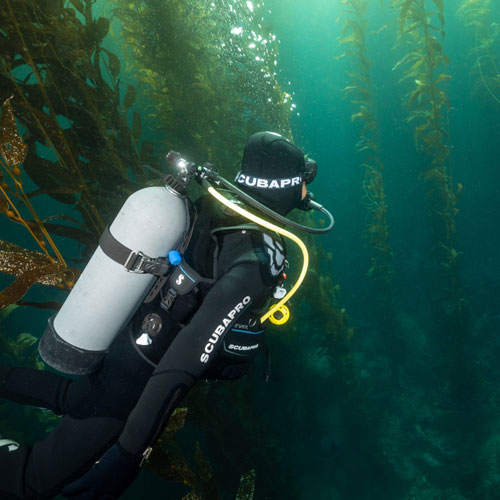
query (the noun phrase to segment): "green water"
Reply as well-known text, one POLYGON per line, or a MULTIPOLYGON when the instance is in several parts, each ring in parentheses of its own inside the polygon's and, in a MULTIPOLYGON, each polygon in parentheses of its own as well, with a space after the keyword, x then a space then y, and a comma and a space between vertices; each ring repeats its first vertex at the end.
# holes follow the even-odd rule
MULTIPOLYGON (((196 440, 212 466, 220 498, 235 499, 241 475, 255 468, 256 476, 254 499, 347 500, 492 500, 500 498, 499 356, 500 352, 500 269, 498 248, 500 109, 500 4, 481 0, 468 4, 459 0, 406 2, 408 17, 414 7, 422 4, 432 27, 428 30, 439 47, 427 45, 421 28, 408 32, 400 7, 373 0, 362 13, 362 38, 347 43, 346 20, 358 19, 351 9, 357 2, 298 1, 234 2, 163 1, 119 2, 124 10, 151 9, 136 17, 113 11, 114 2, 97 2, 92 8, 92 19, 111 18, 111 30, 98 42, 120 60, 119 73, 105 54, 101 62, 103 81, 98 80, 69 41, 70 29, 61 33, 58 58, 68 50, 68 64, 78 65, 91 88, 119 88, 119 103, 92 109, 93 117, 56 105, 60 127, 69 114, 75 133, 72 144, 82 165, 99 165, 86 180, 103 218, 109 220, 127 192, 151 179, 137 168, 144 142, 154 143, 153 163, 173 148, 200 162, 211 161, 229 176, 237 166, 246 135, 265 128, 291 134, 296 144, 317 161, 320 170, 310 190, 336 216, 333 232, 308 240, 314 259, 301 296, 292 300, 292 320, 285 328, 268 332, 274 377, 264 383, 265 359, 260 358, 254 371, 241 381, 202 387, 204 410, 193 408, 192 416, 175 438, 187 461, 196 469, 194 454, 196 440), (372 118, 376 121, 377 158, 382 164, 391 275, 369 271, 376 250, 370 238, 371 211, 381 203, 367 194, 365 164, 372 162, 374 149, 359 151, 370 131, 362 131, 366 121, 354 117, 367 95, 345 92, 359 73, 355 51, 364 42, 367 65, 372 118), (420 75, 410 74, 411 64, 397 64, 407 53, 421 51, 443 60, 433 69, 434 93, 445 98, 434 123, 442 130, 434 146, 414 134, 427 118, 414 113, 429 95, 420 75), (435 158, 444 151, 445 191, 428 180, 429 169, 441 164, 435 158), (138 95, 129 107, 124 106, 128 85, 133 85, 138 95), (451 210, 452 231, 445 228, 442 206, 451 210), (138 39, 143 51, 136 60, 130 48, 138 39), (127 122, 136 140, 120 132, 127 122), (135 40, 123 40, 127 29, 137 34, 135 40), (409 95, 421 89, 410 108, 409 95), (110 147, 120 158, 105 156, 110 147), (94 118, 100 108, 104 125, 94 118)), ((30 85, 30 100, 49 115, 44 96, 36 93, 37 80, 27 65, 16 65, 7 25, 13 20, 5 5, 0 7, 1 62, 0 93, 2 101, 12 93, 13 78, 30 85)), ((30 440, 42 437, 49 425, 42 415, 4 404, 0 421, 18 439, 30 440)), ((145 470, 123 498, 182 498, 190 489, 145 470)), ((2 335, 14 339, 24 331, 39 337, 51 311, 20 307, 1 323, 2 335)), ((32 199, 41 217, 65 213, 86 224, 76 200, 67 204, 43 194, 32 199)), ((37 247, 25 230, 0 214, 0 238, 33 250, 37 247)), ((56 242, 71 265, 81 268, 91 246, 56 235, 56 242)), ((66 292, 35 285, 24 298, 33 301, 63 300, 66 292)), ((21 135, 35 131, 17 93, 13 104, 21 135)), ((39 2, 38 11, 61 17, 62 1, 39 2)), ((35 137, 40 157, 56 163, 55 153, 41 149, 41 137, 35 137)), ((33 2, 9 0, 18 16, 33 2)), ((86 107, 83 86, 74 95, 75 107, 86 107)), ((55 75, 61 92, 73 92, 60 73, 55 75)), ((24 172, 23 181, 28 191, 41 187, 24 172)), ((301 261, 294 253, 290 274, 295 277, 301 261)), ((89 25, 83 14, 75 13, 79 26, 89 25)), ((22 25, 28 45, 33 39, 26 23, 22 25)), ((7 286, 14 278, 1 274, 0 285, 7 286)), ((94 61, 93 41, 83 48, 94 61)), ((64 2, 64 8, 76 8, 79 2, 64 2)), ((42 70, 42 78, 50 90, 49 78, 42 70)), ((12 362, 11 353, 4 352, 5 362, 12 362)), ((39 69, 48 62, 37 58, 39 69)))

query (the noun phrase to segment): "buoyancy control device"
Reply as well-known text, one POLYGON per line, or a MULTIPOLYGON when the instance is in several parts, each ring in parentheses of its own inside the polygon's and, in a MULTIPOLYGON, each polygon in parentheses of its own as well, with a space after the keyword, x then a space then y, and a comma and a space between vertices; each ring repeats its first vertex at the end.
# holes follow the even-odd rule
POLYGON ((42 358, 48 365, 62 372, 73 374, 85 374, 94 371, 118 333, 128 323, 159 275, 165 274, 171 262, 178 258, 178 249, 189 229, 189 211, 187 199, 169 185, 162 187, 148 187, 133 193, 126 201, 111 225, 104 233, 96 250, 57 315, 49 320, 49 324, 40 342, 39 351, 42 358))

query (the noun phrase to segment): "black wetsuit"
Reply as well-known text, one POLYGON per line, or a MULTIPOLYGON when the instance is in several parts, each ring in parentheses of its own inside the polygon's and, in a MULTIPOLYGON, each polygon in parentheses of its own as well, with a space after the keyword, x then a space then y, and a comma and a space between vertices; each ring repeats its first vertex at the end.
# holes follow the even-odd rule
POLYGON ((284 248, 279 236, 264 233, 255 227, 233 227, 246 223, 240 217, 224 215, 211 199, 204 197, 198 203, 199 218, 184 259, 153 301, 141 306, 128 326, 117 337, 99 370, 89 376, 72 380, 51 372, 2 367, 0 374, 0 395, 20 403, 48 408, 63 416, 56 427, 42 441, 10 451, 7 446, 0 446, 0 499, 52 498, 64 486, 84 474, 114 442, 118 441, 127 454, 139 457, 154 443, 169 417, 187 391, 200 379, 237 378, 243 375, 252 359, 263 346, 263 327, 258 320, 275 286, 281 279, 284 263, 284 248), (197 277, 204 276, 192 287, 183 288, 183 283, 197 277))

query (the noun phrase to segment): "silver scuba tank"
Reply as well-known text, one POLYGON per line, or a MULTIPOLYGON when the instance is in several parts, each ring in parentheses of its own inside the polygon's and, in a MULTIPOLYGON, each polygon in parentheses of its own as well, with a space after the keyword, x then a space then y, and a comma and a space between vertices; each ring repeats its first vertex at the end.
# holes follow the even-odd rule
POLYGON ((104 356, 118 333, 129 321, 152 286, 156 278, 152 273, 144 272, 145 264, 153 262, 155 258, 167 257, 170 251, 176 250, 188 229, 189 219, 186 199, 170 187, 147 187, 133 193, 126 201, 109 228, 102 237, 99 245, 55 318, 51 318, 39 345, 39 352, 43 360, 52 367, 63 372, 73 374, 83 374, 92 372, 104 356))

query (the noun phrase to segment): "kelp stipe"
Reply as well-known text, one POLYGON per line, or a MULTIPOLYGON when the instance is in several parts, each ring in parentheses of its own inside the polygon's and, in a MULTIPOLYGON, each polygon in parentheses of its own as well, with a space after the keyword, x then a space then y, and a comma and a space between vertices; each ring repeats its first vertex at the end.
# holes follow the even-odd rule
POLYGON ((357 151, 364 159, 362 165, 364 172, 362 201, 367 211, 367 222, 364 234, 371 251, 371 264, 366 274, 374 280, 379 299, 378 310, 383 312, 385 319, 390 321, 392 314, 392 281, 394 272, 392 251, 389 241, 389 229, 387 221, 387 206, 383 174, 385 166, 381 157, 378 124, 373 101, 371 77, 371 62, 368 55, 366 39, 368 30, 366 14, 369 4, 368 0, 343 0, 343 11, 339 17, 343 22, 342 36, 339 41, 348 48, 340 57, 347 57, 355 69, 347 73, 351 80, 343 90, 345 96, 349 98, 355 110, 351 117, 351 121, 360 123, 360 139, 356 146, 357 151))
POLYGON ((409 116, 406 121, 415 123, 415 141, 417 149, 428 156, 430 163, 421 173, 421 177, 425 183, 436 251, 436 255, 445 288, 438 289, 441 319, 445 318, 460 323, 465 321, 464 300, 458 277, 457 260, 460 253, 455 248, 455 219, 458 212, 456 205, 463 187, 459 182, 454 190, 449 156, 450 150, 447 120, 450 104, 442 85, 452 78, 445 71, 450 59, 443 54, 442 43, 444 36, 444 6, 441 0, 435 0, 438 12, 427 11, 424 0, 397 0, 392 4, 399 10, 400 30, 400 39, 408 44, 409 50, 396 64, 393 69, 403 66, 404 74, 400 82, 407 80, 414 82, 414 87, 406 96, 409 108, 409 116))
POLYGON ((465 403, 460 396, 465 387, 470 387, 474 380, 467 354, 468 324, 467 307, 459 277, 459 257, 461 253, 456 248, 456 229, 457 203, 462 191, 462 183, 454 185, 451 173, 450 157, 450 141, 448 131, 448 114, 450 103, 442 87, 451 77, 445 71, 450 59, 443 53, 442 41, 444 37, 444 6, 441 0, 433 0, 433 7, 437 6, 439 11, 427 10, 425 0, 397 0, 393 5, 399 10, 400 30, 399 37, 410 49, 396 64, 394 69, 402 65, 404 73, 401 82, 408 80, 413 82, 413 88, 406 96, 409 108, 407 122, 415 124, 415 142, 417 149, 427 157, 428 163, 420 175, 425 185, 430 227, 431 263, 432 282, 430 288, 434 321, 434 329, 437 335, 433 340, 440 351, 446 351, 449 362, 444 361, 436 366, 450 382, 449 397, 458 405, 465 403))

